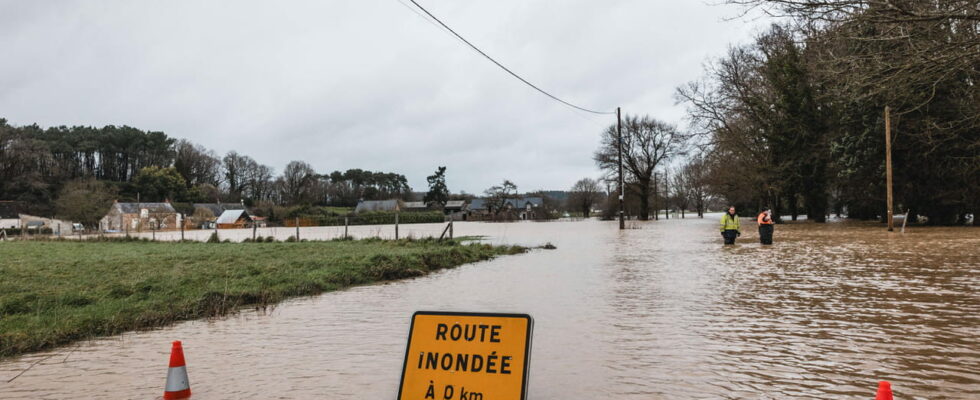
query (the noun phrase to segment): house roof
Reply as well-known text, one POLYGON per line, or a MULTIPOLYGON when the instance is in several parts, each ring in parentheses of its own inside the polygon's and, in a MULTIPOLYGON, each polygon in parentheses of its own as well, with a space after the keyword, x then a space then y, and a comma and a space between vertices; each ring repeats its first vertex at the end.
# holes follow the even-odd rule
POLYGON ((176 213, 176 211, 170 203, 149 203, 145 202, 135 203, 120 203, 118 202, 113 204, 120 212, 127 214, 138 214, 141 209, 146 209, 151 213, 176 213))
MULTIPOLYGON (((523 197, 525 198, 510 199, 506 199, 504 205, 514 208, 526 208, 527 204, 531 204, 532 208, 542 207, 543 203, 543 198, 539 197, 523 197)), ((487 209, 486 199, 475 199, 470 202, 468 209, 470 210, 483 210, 487 209)))
POLYGON ((236 210, 227 210, 221 213, 216 222, 218 224, 233 224, 237 222, 240 218, 251 219, 247 212, 241 208, 236 210))
POLYGON ((213 215, 217 216, 221 215, 224 211, 229 210, 239 210, 244 209, 241 204, 235 203, 194 203, 193 206, 195 209, 201 208, 209 210, 213 215))
POLYGON ((527 204, 531 204, 532 207, 539 207, 543 205, 543 198, 539 197, 524 197, 526 198, 512 199, 507 199, 505 204, 515 208, 525 208, 527 204))
POLYGON ((0 219, 18 219, 20 207, 18 203, 14 201, 0 201, 0 219))
POLYGON ((475 199, 470 202, 468 209, 473 210, 484 210, 487 208, 486 203, 486 199, 475 199))
POLYGON ((354 211, 355 213, 375 211, 396 211, 401 209, 401 201, 396 199, 392 199, 390 200, 363 200, 358 203, 354 211))
POLYGON ((465 200, 451 200, 453 201, 448 201, 445 206, 446 209, 450 208, 459 209, 463 208, 465 204, 465 200))

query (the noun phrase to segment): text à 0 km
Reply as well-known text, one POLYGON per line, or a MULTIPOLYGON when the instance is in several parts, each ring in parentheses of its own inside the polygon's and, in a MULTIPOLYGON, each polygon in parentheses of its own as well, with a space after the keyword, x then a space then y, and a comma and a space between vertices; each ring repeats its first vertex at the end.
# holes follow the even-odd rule
POLYGON ((430 312, 420 311, 413 314, 398 399, 403 400, 521 400, 525 399, 533 322, 532 318, 525 314, 464 313, 454 312, 430 312))

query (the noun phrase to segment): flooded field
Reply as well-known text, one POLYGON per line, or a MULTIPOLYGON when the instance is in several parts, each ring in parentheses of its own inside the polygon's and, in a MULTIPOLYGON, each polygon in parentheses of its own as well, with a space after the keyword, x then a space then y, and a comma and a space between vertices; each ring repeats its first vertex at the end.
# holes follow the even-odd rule
MULTIPOLYGON (((980 399, 980 230, 974 228, 911 228, 908 233, 886 232, 880 225, 842 223, 781 225, 776 227, 775 246, 760 247, 755 231, 746 232, 735 247, 722 248, 716 217, 631 224, 634 229, 618 231, 614 222, 584 221, 540 223, 456 223, 455 235, 484 235, 490 242, 535 245, 551 242, 558 247, 461 267, 420 278, 295 299, 265 311, 248 310, 229 318, 184 322, 168 328, 100 339, 0 362, 0 399, 126 398, 151 400, 162 396, 171 340, 183 340, 194 399, 270 398, 387 399, 395 398, 411 313, 417 310, 443 310, 529 313, 535 318, 528 399, 841 398, 872 399, 879 379, 891 380, 898 399, 980 399)), ((444 224, 400 226, 400 236, 438 236, 444 224)), ((304 228, 300 237, 313 239, 342 236, 344 227, 304 228)), ((394 236, 393 226, 350 228, 353 236, 394 236)), ((270 228, 258 234, 283 238, 296 233, 291 228, 270 228)), ((220 231, 233 241, 251 237, 251 231, 220 231)))

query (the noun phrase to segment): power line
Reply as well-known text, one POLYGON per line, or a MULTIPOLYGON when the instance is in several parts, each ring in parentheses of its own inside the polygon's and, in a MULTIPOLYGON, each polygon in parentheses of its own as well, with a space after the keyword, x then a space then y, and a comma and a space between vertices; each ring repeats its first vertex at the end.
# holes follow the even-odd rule
POLYGON ((616 113, 615 111, 607 112, 597 111, 578 106, 562 99, 538 87, 509 69, 491 57, 471 43, 440 20, 414 0, 408 0, 443 27, 474 50, 514 77, 541 93, 553 99, 570 107, 583 111, 596 114, 602 114, 607 115, 616 113))

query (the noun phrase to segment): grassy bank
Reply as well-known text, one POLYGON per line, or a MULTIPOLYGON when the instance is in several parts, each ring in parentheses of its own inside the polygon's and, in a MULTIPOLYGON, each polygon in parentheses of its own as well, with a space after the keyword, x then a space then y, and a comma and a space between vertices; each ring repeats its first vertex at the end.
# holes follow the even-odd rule
POLYGON ((227 314, 243 306, 271 304, 291 296, 310 295, 354 285, 422 275, 435 270, 491 258, 498 255, 524 252, 523 248, 422 240, 383 241, 377 240, 282 243, 223 243, 22 241, 0 242, 0 357, 38 350, 98 335, 111 335, 130 330, 162 326, 176 321, 227 314))

